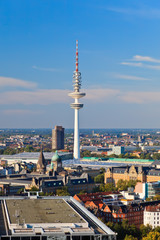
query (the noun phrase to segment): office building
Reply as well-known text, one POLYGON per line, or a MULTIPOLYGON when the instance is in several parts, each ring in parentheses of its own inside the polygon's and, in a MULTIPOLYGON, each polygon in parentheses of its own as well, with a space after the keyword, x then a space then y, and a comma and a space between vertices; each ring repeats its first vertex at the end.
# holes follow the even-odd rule
POLYGON ((64 128, 61 126, 55 126, 55 127, 52 131, 52 149, 57 150, 64 149, 64 128))
POLYGON ((12 198, 6 197, 0 197, 0 240, 10 240, 14 239, 19 240, 47 240, 51 239, 70 240, 92 240, 96 239, 105 240, 116 240, 116 234, 92 214, 84 207, 72 197, 41 197, 29 194, 28 197, 17 197, 12 198))
POLYGON ((147 198, 152 198, 156 195, 160 195, 160 181, 155 181, 153 182, 145 182, 147 183, 137 182, 137 183, 135 187, 135 190, 134 191, 138 197, 145 200, 147 198))

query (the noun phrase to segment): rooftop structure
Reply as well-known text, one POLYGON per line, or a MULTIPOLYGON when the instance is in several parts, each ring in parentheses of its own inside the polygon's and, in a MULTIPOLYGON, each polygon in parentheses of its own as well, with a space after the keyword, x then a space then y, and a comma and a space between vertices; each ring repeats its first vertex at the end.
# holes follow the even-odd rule
MULTIPOLYGON (((27 162, 27 163, 31 162, 37 164, 39 156, 40 153, 38 152, 25 152, 21 153, 12 155, 0 155, 0 159, 2 160, 6 160, 8 164, 11 164, 17 162, 27 162)), ((61 160, 65 160, 72 159, 72 154, 69 152, 58 152, 58 155, 63 159, 61 160)), ((54 154, 55 156, 56 154, 57 153, 50 152, 43 152, 44 157, 47 162, 50 161, 54 154)))
POLYGON ((54 239, 60 239, 69 240, 80 239, 84 240, 91 239, 105 239, 112 240, 116 239, 116 234, 99 220, 85 208, 79 203, 71 197, 47 197, 29 196, 31 197, 8 198, 0 197, 0 211, 1 215, 0 240, 9 239, 27 239, 34 240, 36 234, 36 240, 46 240, 51 238, 54 239))
POLYGON ((74 71, 73 76, 73 80, 74 92, 70 93, 69 92, 69 96, 76 100, 75 101, 75 102, 70 105, 75 111, 74 129, 74 157, 75 159, 79 159, 80 157, 80 151, 79 134, 79 109, 83 108, 83 104, 79 103, 79 99, 85 96, 85 93, 80 92, 81 84, 81 74, 78 69, 78 39, 76 42, 76 71, 74 71))

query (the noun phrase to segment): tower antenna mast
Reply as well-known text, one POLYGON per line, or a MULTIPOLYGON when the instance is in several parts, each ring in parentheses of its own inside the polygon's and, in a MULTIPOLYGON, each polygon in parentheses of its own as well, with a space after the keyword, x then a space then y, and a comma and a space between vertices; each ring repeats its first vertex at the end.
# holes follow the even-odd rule
POLYGON ((78 40, 76 40, 76 69, 73 73, 73 86, 74 90, 73 92, 68 94, 71 97, 75 100, 73 104, 72 102, 70 105, 74 110, 75 117, 74 118, 74 153, 73 155, 74 159, 79 159, 80 157, 80 148, 79 131, 79 109, 83 108, 83 104, 79 103, 79 99, 85 96, 87 94, 80 92, 81 84, 81 74, 78 69, 79 62, 78 61, 78 40))

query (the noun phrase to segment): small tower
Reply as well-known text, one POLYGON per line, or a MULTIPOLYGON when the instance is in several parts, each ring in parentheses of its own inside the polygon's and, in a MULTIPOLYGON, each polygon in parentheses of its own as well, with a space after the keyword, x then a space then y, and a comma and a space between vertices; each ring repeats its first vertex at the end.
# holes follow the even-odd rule
POLYGON ((58 173, 63 170, 62 166, 62 162, 61 158, 58 154, 57 151, 56 151, 51 160, 51 169, 52 173, 53 171, 58 173))
POLYGON ((46 170, 46 166, 45 159, 43 153, 43 151, 41 150, 37 164, 37 172, 41 174, 45 174, 46 170))
POLYGON ((80 92, 81 84, 81 74, 78 70, 78 39, 76 42, 76 69, 73 74, 73 84, 74 90, 73 92, 68 94, 68 95, 74 99, 75 99, 75 102, 69 105, 75 110, 74 131, 74 154, 73 154, 75 159, 79 159, 80 157, 80 150, 79 133, 79 109, 83 108, 83 104, 79 103, 79 99, 85 96, 87 94, 80 92))

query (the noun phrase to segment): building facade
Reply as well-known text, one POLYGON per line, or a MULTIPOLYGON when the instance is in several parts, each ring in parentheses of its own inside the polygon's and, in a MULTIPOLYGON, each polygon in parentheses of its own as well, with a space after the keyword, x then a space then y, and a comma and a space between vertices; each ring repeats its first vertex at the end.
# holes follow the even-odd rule
POLYGON ((64 128, 61 126, 55 126, 55 127, 52 131, 52 149, 57 150, 64 149, 64 128))
POLYGON ((150 225, 154 228, 158 226, 160 226, 160 205, 156 205, 158 206, 147 206, 144 211, 144 225, 150 224, 148 225, 150 225))
POLYGON ((130 166, 114 167, 110 167, 106 170, 104 180, 105 183, 113 183, 116 185, 119 179, 130 181, 128 180, 138 180, 143 183, 148 182, 155 182, 160 181, 160 169, 158 165, 152 164, 149 166, 136 166, 134 165, 130 166))

